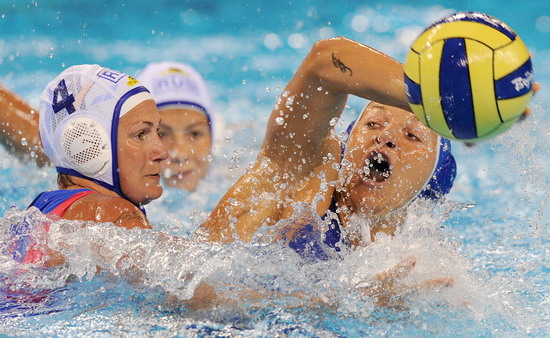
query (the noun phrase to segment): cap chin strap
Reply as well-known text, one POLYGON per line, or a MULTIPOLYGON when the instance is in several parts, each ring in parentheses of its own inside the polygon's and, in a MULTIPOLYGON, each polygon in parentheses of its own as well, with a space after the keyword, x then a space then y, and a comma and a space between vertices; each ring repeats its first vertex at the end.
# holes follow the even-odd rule
MULTIPOLYGON (((112 121, 111 132, 111 149, 113 161, 112 171, 113 181, 113 190, 122 197, 130 201, 130 200, 122 191, 118 163, 118 129, 120 117, 124 106, 124 113, 125 113, 147 99, 151 99, 149 92, 145 87, 136 87, 129 91, 120 98, 115 107, 112 121), (145 93, 149 94, 147 98, 143 97, 141 101, 132 102, 132 107, 130 108, 124 103, 135 95, 140 95, 140 93, 145 93)), ((135 204, 142 209, 141 205, 135 204)))

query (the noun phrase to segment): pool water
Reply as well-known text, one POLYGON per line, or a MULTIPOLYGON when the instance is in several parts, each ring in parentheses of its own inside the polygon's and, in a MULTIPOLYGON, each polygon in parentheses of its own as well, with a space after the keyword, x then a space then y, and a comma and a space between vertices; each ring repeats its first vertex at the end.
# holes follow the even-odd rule
MULTIPOLYGON (((545 2, 455 1, 311 1, 278 1, 267 4, 253 1, 95 1, 85 2, 10 0, 0 5, 0 83, 15 91, 36 106, 42 88, 66 66, 93 62, 134 75, 151 61, 172 60, 190 63, 206 78, 215 98, 215 108, 225 119, 225 130, 216 136, 218 144, 208 178, 193 195, 169 189, 161 199, 148 206, 148 213, 157 231, 123 230, 104 223, 84 228, 66 221, 52 223, 51 242, 61 245, 70 262, 60 269, 24 268, 18 265, 4 252, 10 241, 6 229, 12 224, 25 220, 33 224, 48 222, 46 217, 25 208, 39 192, 55 187, 55 172, 50 168, 39 168, 14 158, 0 148, 0 244, 0 334, 33 336, 38 335, 210 335, 409 336, 548 336, 550 332, 550 292, 549 179, 548 88, 550 84, 550 5, 545 2), (439 206, 415 204, 401 232, 393 238, 382 238, 367 248, 344 254, 345 259, 306 265, 294 252, 282 245, 265 243, 260 232, 256 241, 222 246, 189 242, 194 230, 234 181, 256 157, 272 105, 314 42, 319 39, 340 35, 364 42, 403 62, 410 42, 426 25, 455 10, 483 11, 508 23, 521 36, 532 53, 536 78, 543 86, 531 104, 534 115, 505 134, 472 148, 453 143, 459 174, 447 202, 439 206), (432 278, 453 277, 452 287, 413 291, 405 286, 391 308, 380 307, 356 286, 372 283, 374 274, 390 268, 410 255, 416 258, 416 267, 402 282, 410 286, 432 278), (226 298, 224 302, 199 310, 184 302, 202 281, 212 285, 226 298), (181 236, 165 242, 159 231, 181 236), (120 266, 115 263, 128 252, 131 258, 120 266), (103 249, 99 256, 90 243, 99 243, 103 249), (131 265, 138 266, 143 275, 132 275, 131 265), (257 291, 262 297, 249 298, 250 290, 257 291), (104 271, 97 275, 96 265, 104 271)), ((346 126, 365 102, 352 97, 338 128, 346 126)))

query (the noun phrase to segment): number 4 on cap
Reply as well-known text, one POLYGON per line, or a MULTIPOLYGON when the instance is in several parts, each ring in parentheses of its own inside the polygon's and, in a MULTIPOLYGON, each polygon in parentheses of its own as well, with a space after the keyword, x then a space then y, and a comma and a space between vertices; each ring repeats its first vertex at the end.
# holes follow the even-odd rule
POLYGON ((75 112, 75 108, 74 108, 73 104, 75 100, 73 95, 69 93, 65 83, 65 80, 61 80, 55 89, 53 95, 52 108, 55 114, 65 109, 66 109, 69 115, 75 112))

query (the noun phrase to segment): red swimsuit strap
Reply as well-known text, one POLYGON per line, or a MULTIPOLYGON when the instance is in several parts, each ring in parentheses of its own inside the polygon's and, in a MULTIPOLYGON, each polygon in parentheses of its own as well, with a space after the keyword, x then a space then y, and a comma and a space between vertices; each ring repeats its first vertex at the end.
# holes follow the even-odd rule
POLYGON ((83 191, 75 194, 60 204, 53 210, 48 214, 51 214, 56 215, 60 217, 62 217, 66 210, 75 202, 81 198, 87 195, 97 192, 89 190, 87 191, 83 191))

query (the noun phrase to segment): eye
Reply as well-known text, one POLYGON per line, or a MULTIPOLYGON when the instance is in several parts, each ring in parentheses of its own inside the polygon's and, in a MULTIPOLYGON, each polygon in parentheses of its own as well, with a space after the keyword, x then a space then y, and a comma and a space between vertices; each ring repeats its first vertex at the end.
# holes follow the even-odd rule
POLYGON ((188 136, 191 141, 199 140, 203 139, 205 136, 209 134, 209 130, 205 127, 200 126, 196 126, 187 130, 186 132, 187 138, 188 136))
POLYGON ((412 133, 407 131, 405 131, 405 136, 409 139, 415 141, 421 141, 421 139, 419 137, 412 133))
POLYGON ((374 121, 368 121, 366 124, 367 127, 371 128, 375 128, 380 126, 380 124, 374 121))
POLYGON ((162 138, 166 136, 166 132, 163 130, 159 128, 159 129, 156 130, 157 134, 160 138, 162 138))
POLYGON ((140 131, 136 133, 134 137, 139 140, 144 140, 146 133, 146 131, 144 130, 140 130, 140 131))
POLYGON ((201 131, 192 131, 191 130, 190 135, 193 139, 198 138, 202 136, 203 136, 203 132, 201 131))

